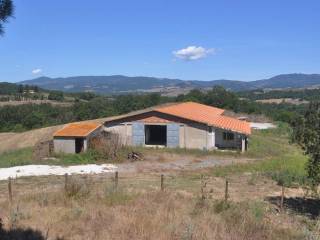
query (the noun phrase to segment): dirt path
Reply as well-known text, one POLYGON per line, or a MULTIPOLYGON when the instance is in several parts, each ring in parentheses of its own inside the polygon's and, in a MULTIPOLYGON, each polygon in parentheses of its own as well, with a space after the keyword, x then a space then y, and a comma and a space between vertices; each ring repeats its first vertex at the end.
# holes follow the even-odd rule
POLYGON ((146 156, 146 160, 137 162, 129 163, 117 164, 118 172, 130 172, 137 173, 142 172, 146 173, 151 172, 161 172, 184 171, 189 171, 210 168, 210 167, 230 165, 236 163, 243 163, 256 160, 255 159, 239 158, 231 157, 211 156, 199 157, 187 155, 171 154, 160 154, 158 155, 150 156, 146 156))

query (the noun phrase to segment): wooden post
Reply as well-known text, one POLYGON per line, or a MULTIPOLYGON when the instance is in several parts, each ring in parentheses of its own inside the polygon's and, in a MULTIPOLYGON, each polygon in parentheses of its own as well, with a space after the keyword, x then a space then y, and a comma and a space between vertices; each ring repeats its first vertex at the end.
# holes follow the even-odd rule
POLYGON ((161 191, 164 191, 164 176, 165 175, 161 174, 161 191))
POLYGON ((10 176, 8 179, 8 187, 9 201, 11 205, 13 199, 12 194, 12 181, 10 176))
POLYGON ((118 187, 118 171, 116 171, 115 174, 115 185, 114 186, 116 190, 118 187))
POLYGON ((65 192, 67 192, 68 184, 68 174, 67 173, 63 176, 65 176, 65 184, 64 189, 65 187, 65 192))
POLYGON ((206 195, 205 190, 207 183, 205 180, 205 179, 204 175, 201 175, 201 190, 200 188, 201 192, 201 199, 204 200, 206 199, 206 195))
POLYGON ((225 202, 227 202, 228 198, 228 187, 229 183, 227 179, 226 181, 225 184, 225 202))
POLYGON ((284 196, 285 188, 283 184, 281 187, 281 196, 280 209, 282 213, 284 209, 284 196))

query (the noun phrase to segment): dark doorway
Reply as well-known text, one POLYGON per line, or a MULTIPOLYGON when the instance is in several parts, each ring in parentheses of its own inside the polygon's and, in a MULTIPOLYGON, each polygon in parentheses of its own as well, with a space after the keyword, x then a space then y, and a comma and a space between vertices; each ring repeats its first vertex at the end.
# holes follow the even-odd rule
POLYGON ((167 126, 165 125, 145 125, 145 144, 148 145, 166 145, 167 143, 167 126))
POLYGON ((82 138, 76 138, 75 141, 75 151, 76 153, 80 153, 83 152, 84 148, 84 139, 82 138))

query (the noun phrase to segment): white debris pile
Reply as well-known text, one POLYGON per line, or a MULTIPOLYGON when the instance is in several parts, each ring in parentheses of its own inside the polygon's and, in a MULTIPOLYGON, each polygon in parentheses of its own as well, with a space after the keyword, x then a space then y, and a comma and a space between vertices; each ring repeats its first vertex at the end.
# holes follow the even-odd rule
POLYGON ((261 123, 251 122, 250 124, 251 128, 261 130, 265 129, 276 128, 276 125, 275 125, 271 123, 261 123))
POLYGON ((53 175, 76 174, 97 174, 102 173, 115 172, 117 168, 114 164, 104 164, 100 165, 92 164, 87 165, 80 165, 64 167, 62 166, 38 165, 33 165, 19 166, 7 168, 0 168, 0 180, 5 180, 9 178, 9 177, 13 178, 27 176, 42 176, 53 175))

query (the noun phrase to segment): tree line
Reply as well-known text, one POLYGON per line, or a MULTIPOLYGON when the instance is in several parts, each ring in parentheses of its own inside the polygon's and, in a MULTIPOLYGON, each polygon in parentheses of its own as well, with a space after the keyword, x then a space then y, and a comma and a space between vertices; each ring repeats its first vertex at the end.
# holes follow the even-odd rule
POLYGON ((320 99, 320 89, 300 89, 292 90, 294 89, 290 90, 270 90, 272 91, 258 90, 246 91, 237 93, 238 97, 246 98, 252 100, 272 99, 276 99, 289 98, 302 100, 313 101, 319 101, 320 99))
MULTIPOLYGON (((6 106, 0 107, 0 132, 11 131, 20 131, 77 121, 107 117, 118 115, 170 102, 178 102, 193 101, 216 107, 227 109, 239 113, 239 112, 251 114, 263 114, 277 121, 291 122, 303 113, 303 107, 289 104, 268 104, 258 103, 250 100, 242 99, 235 93, 227 91, 221 87, 213 87, 210 91, 204 92, 197 90, 193 90, 186 94, 180 95, 176 97, 166 97, 156 93, 151 94, 133 95, 102 96, 91 93, 76 93, 71 95, 75 103, 71 106, 55 106, 48 104, 29 104, 17 106, 6 106)), ((61 92, 51 92, 54 100, 63 100, 65 95, 61 92)))

